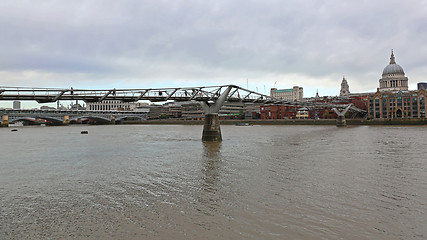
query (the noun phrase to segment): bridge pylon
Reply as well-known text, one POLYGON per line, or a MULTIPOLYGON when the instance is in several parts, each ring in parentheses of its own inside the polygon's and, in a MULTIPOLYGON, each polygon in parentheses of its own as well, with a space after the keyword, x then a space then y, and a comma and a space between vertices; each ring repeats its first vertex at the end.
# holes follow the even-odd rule
POLYGON ((336 126, 339 127, 347 127, 346 121, 345 119, 345 115, 352 105, 353 104, 349 104, 344 110, 340 111, 335 108, 333 108, 333 109, 337 115, 336 126))
POLYGON ((218 142, 222 141, 219 117, 218 113, 220 109, 223 105, 227 98, 233 86, 229 86, 218 98, 216 102, 206 101, 200 102, 205 114, 204 126, 202 136, 202 141, 213 142, 218 142))

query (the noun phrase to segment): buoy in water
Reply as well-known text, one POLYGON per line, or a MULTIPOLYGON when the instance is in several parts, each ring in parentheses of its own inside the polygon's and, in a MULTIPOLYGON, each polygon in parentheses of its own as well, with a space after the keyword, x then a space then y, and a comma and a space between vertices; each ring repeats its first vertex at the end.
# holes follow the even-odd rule
POLYGON ((19 130, 18 129, 13 129, 10 131, 14 132, 19 130))

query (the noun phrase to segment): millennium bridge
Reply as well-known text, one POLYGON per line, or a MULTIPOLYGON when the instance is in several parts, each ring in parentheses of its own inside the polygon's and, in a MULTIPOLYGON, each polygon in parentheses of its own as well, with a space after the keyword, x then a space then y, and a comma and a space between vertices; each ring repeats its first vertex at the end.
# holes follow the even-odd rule
MULTIPOLYGON (((179 88, 160 88, 138 89, 75 89, 71 88, 67 89, 49 88, 0 87, 0 101, 11 101, 15 100, 26 101, 36 101, 39 103, 44 103, 55 102, 59 100, 82 100, 86 102, 100 102, 106 100, 119 100, 125 102, 134 102, 142 100, 153 102, 175 101, 179 102, 192 101, 196 101, 200 103, 205 113, 205 120, 202 137, 202 141, 222 141, 218 112, 225 102, 238 102, 248 104, 281 104, 290 106, 309 107, 325 107, 333 109, 338 114, 337 126, 345 126, 344 114, 349 110, 356 112, 366 112, 349 104, 342 104, 324 103, 305 101, 291 101, 276 98, 247 89, 234 85, 223 85, 221 86, 210 86, 179 88)), ((2 126, 8 124, 8 112, 2 111, 2 126)), ((64 115, 63 123, 69 121, 71 115, 64 115)), ((110 117, 118 117, 110 113, 110 117)), ((105 119, 105 114, 103 117, 97 116, 101 119, 105 119)))

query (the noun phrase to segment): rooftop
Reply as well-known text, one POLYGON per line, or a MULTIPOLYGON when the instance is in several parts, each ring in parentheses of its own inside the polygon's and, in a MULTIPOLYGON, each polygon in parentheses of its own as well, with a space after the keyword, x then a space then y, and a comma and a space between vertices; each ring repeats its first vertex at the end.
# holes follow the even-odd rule
POLYGON ((278 89, 274 91, 276 92, 274 93, 278 93, 291 92, 294 90, 292 89, 278 89))

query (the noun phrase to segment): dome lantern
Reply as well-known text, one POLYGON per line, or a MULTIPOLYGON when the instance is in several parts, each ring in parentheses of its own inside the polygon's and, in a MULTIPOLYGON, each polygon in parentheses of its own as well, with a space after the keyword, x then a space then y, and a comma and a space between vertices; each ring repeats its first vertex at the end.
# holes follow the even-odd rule
POLYGON ((393 50, 392 48, 391 52, 390 63, 388 64, 396 64, 394 55, 393 50))

